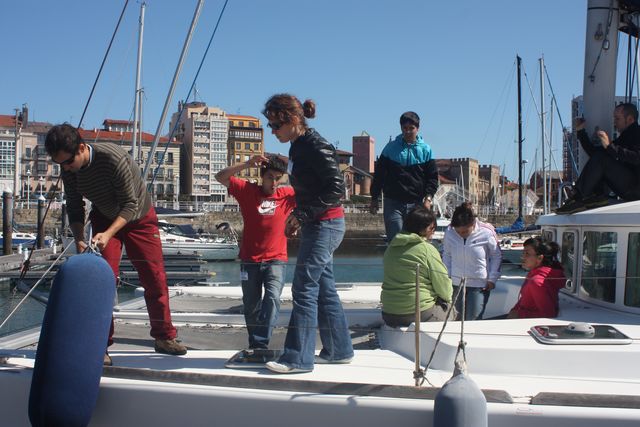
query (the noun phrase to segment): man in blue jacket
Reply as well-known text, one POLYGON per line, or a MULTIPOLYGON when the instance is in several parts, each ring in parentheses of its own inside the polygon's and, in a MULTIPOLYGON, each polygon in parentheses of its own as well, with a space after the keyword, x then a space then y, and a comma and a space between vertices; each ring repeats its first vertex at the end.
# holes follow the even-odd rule
POLYGON ((426 209, 431 209, 432 199, 438 188, 438 176, 437 167, 430 147, 418 133, 420 124, 420 117, 414 112, 404 112, 400 118, 401 134, 387 144, 376 163, 374 177, 371 190, 370 212, 375 215, 379 210, 378 201, 380 194, 384 192, 383 205, 383 211, 387 241, 389 243, 402 228, 404 216, 416 205, 424 205, 426 209))

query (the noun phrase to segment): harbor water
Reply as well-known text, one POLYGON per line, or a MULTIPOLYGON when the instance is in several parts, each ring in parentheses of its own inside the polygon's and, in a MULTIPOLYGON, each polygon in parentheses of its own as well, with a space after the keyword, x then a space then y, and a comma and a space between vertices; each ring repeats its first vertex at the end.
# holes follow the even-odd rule
MULTIPOLYGON (((381 253, 368 255, 336 255, 334 262, 334 273, 337 281, 346 283, 361 282, 382 282, 382 258, 381 253)), ((0 337, 16 332, 32 328, 41 324, 45 309, 43 304, 31 298, 27 298, 0 331, 0 337)), ((201 269, 216 273, 207 282, 215 285, 234 286, 240 286, 240 261, 225 261, 223 262, 210 262, 201 266, 201 269)), ((0 324, 11 313, 24 297, 24 293, 11 291, 10 280, 0 280, 0 324)), ((115 304, 123 303, 136 297, 134 286, 120 285, 118 290, 115 304)), ((287 264, 285 282, 291 284, 296 262, 296 257, 290 257, 287 264)), ((38 290, 46 292, 46 287, 38 290)))

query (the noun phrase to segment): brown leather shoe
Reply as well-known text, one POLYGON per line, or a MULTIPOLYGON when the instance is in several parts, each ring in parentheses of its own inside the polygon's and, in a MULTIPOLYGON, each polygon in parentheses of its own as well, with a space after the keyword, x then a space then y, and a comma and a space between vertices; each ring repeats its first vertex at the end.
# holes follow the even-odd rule
POLYGON ((172 355, 185 355, 187 352, 187 348, 181 344, 175 339, 166 340, 156 339, 155 342, 155 351, 159 353, 167 354, 172 355))
POLYGON ((113 364, 113 362, 111 356, 107 353, 105 353, 104 357, 103 366, 112 366, 113 364))

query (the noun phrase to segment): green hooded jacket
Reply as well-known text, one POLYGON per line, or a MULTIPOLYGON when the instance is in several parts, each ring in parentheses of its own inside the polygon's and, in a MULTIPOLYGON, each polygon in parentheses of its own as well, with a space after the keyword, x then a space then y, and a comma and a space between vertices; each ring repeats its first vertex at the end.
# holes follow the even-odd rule
POLYGON ((413 233, 401 232, 396 235, 389 245, 384 255, 384 279, 381 293, 382 311, 389 314, 402 315, 415 313, 415 302, 416 264, 420 264, 420 312, 433 307, 438 297, 450 303, 452 299, 452 283, 445 266, 437 249, 418 235, 413 233))

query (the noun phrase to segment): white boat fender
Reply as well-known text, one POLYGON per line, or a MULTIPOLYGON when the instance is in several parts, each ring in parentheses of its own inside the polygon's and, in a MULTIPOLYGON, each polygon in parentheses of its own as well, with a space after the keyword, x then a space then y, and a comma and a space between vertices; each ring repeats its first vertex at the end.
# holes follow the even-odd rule
POLYGON ((433 427, 488 427, 487 405, 485 396, 477 385, 466 373, 466 363, 461 359, 456 361, 456 367, 453 375, 441 388, 437 394, 434 403, 434 410, 433 427))
POLYGON ((29 418, 33 426, 85 426, 89 424, 97 399, 110 326, 115 294, 115 277, 107 262, 100 256, 88 253, 70 257, 68 261, 59 268, 52 285, 42 325, 32 378, 29 400, 29 418))

